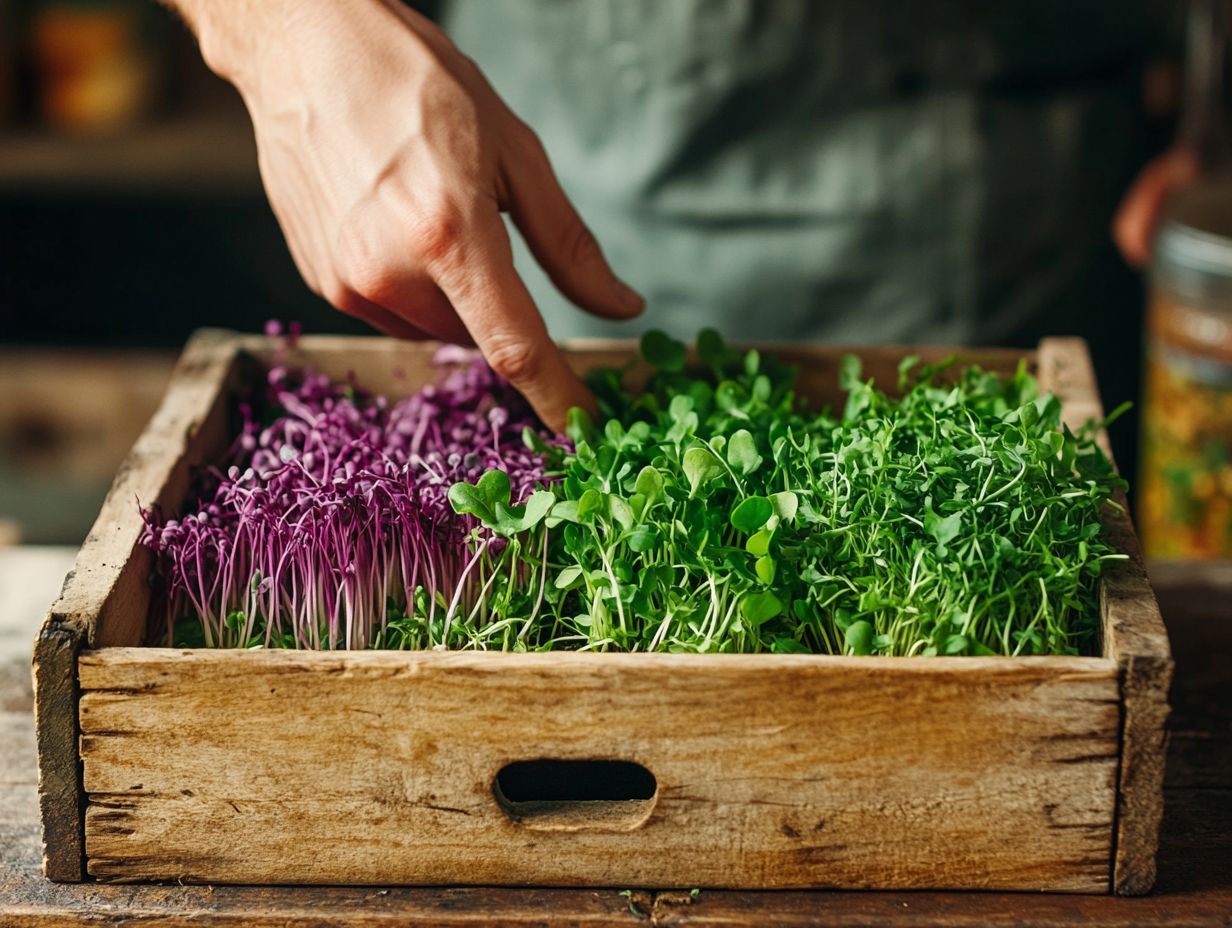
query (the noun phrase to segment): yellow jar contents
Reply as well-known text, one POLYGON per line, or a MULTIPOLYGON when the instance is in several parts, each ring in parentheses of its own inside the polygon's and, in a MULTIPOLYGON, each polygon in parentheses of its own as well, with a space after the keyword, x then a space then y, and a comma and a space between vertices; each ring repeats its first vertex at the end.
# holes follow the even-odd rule
POLYGON ((1146 556, 1165 559, 1232 558, 1232 236, 1226 236, 1221 225, 1232 225, 1232 187, 1196 190, 1179 204, 1158 239, 1153 272, 1153 291, 1147 317, 1145 391, 1142 418, 1142 452, 1139 489, 1139 513, 1146 556))

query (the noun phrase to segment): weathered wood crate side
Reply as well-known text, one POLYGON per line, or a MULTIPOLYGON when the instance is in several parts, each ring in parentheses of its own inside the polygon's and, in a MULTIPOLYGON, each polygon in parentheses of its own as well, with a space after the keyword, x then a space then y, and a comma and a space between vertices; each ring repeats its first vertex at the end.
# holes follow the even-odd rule
MULTIPOLYGON (((1128 561, 1110 565, 1101 578, 1100 591, 1103 653, 1119 667, 1122 710, 1121 762, 1118 778, 1118 807, 1115 855, 1113 863, 1113 890, 1120 895, 1140 895, 1149 892, 1155 881, 1159 830, 1163 812, 1163 783, 1166 754, 1166 724, 1169 711, 1168 696, 1173 670, 1171 651, 1158 603, 1146 573, 1139 542, 1128 514, 1128 504, 1123 494, 1117 497, 1122 511, 1106 511, 1105 530, 1114 545, 1129 556, 1128 561)), ((1104 414, 1089 353, 1082 339, 1044 339, 1037 358, 1040 382, 1064 400, 1066 420, 1074 428, 1091 419, 1102 420, 1104 414)), ((1105 451, 1111 455, 1106 435, 1100 435, 1105 451)))
MULTIPOLYGON (((1152 726, 1163 727, 1159 712, 1123 715, 1118 692, 1141 639, 1160 649, 1149 610, 1126 611, 1105 626, 1105 658, 893 660, 772 656, 677 658, 659 655, 264 654, 108 647, 81 656, 81 755, 90 806, 83 829, 80 757, 59 723, 39 729, 44 811, 48 841, 47 872, 56 879, 81 879, 83 850, 99 879, 314 882, 526 882, 780 886, 972 887, 1108 891, 1114 853, 1118 891, 1143 891, 1143 859, 1153 866, 1152 812, 1125 800, 1124 785, 1135 764, 1118 763, 1121 731, 1137 717, 1142 759, 1134 784, 1138 797, 1151 795, 1152 726), (660 789, 644 819, 512 821, 492 797, 492 776, 504 761, 540 757, 636 759, 657 774, 660 789), (288 725, 286 706, 321 706, 301 728, 288 725), (58 791, 47 771, 70 771, 58 791), (1120 880, 1122 855, 1138 882, 1120 880)), ((219 452, 226 439, 184 422, 222 422, 228 383, 258 360, 308 361, 336 377, 355 370, 373 390, 404 393, 428 380, 431 349, 378 339, 309 338, 287 356, 265 339, 203 333, 189 347, 182 366, 212 366, 217 382, 210 402, 174 384, 165 403, 181 412, 156 418, 143 442, 164 448, 174 475, 219 452)), ((75 593, 83 602, 68 630, 73 645, 137 645, 146 608, 143 560, 132 535, 114 545, 112 572, 75 593), (124 599, 113 592, 139 575, 143 592, 124 599)), ((783 349, 800 365, 802 393, 831 397, 843 349, 802 349, 783 349)), ((1084 357, 1081 342, 1045 342, 1039 356, 1041 378, 1084 357)), ((863 349, 866 373, 890 385, 905 349, 863 349)), ((629 345, 591 342, 573 351, 578 368, 627 359, 629 345)), ((183 497, 182 477, 159 482, 151 474, 138 495, 170 502, 183 497)), ((134 532, 136 509, 109 504, 98 523, 134 532)), ((75 676, 45 660, 39 699, 75 676)), ((1024 353, 972 351, 988 367, 1009 371, 1024 353)), ((99 553, 83 550, 81 563, 98 564, 99 553)), ((939 361, 945 349, 911 351, 939 361)))
POLYGON ((550 654, 213 652, 142 648, 95 650, 80 657, 82 748, 87 796, 86 843, 89 874, 104 880, 176 879, 194 882, 505 884, 638 886, 975 888, 1107 892, 1112 844, 1119 718, 1115 664, 1097 659, 857 659, 840 657, 550 654), (507 762, 544 758, 569 760, 616 759, 640 763, 657 778, 657 796, 612 815, 552 815, 513 820, 493 797, 493 778, 507 762))
POLYGON ((231 333, 204 330, 193 338, 176 367, 163 402, 122 465, 98 517, 36 639, 33 659, 40 802, 47 877, 61 881, 77 881, 84 877, 83 804, 77 734, 78 714, 75 664, 81 648, 135 643, 140 639, 148 604, 149 555, 136 544, 142 527, 135 500, 175 507, 187 491, 191 467, 215 457, 230 439, 226 402, 235 372, 236 346, 231 333))

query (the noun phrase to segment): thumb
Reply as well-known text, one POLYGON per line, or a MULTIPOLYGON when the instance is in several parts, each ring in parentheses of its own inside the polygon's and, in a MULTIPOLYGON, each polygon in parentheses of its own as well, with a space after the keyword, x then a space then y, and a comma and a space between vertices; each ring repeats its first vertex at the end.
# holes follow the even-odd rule
POLYGON ((523 126, 518 131, 519 142, 506 164, 504 172, 507 200, 505 205, 536 259, 559 290, 579 307, 596 315, 614 319, 627 319, 639 314, 645 306, 645 300, 613 272, 593 234, 589 230, 564 192, 539 141, 529 129, 523 126))

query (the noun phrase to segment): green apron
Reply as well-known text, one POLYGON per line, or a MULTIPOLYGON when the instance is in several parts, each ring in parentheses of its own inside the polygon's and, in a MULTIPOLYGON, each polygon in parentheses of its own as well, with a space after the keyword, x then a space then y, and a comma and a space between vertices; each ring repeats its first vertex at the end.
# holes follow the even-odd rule
POLYGON ((597 235, 616 271, 648 297, 647 314, 633 327, 594 319, 560 297, 514 234, 516 260, 554 336, 635 334, 650 324, 687 338, 707 324, 740 339, 819 339, 834 342, 1004 342, 1042 318, 1082 311, 1073 298, 1106 243, 1110 213, 1139 157, 1141 66, 1162 35, 1162 15, 1145 3, 1068 0, 909 3, 884 0, 585 0, 451 0, 444 24, 462 50, 474 58, 509 105, 539 133, 567 192, 597 235))

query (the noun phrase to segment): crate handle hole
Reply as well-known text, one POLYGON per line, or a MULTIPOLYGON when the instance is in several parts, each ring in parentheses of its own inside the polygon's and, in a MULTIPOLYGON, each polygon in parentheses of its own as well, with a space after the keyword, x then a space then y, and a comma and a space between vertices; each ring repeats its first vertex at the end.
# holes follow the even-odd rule
POLYGON ((656 778, 647 768, 635 762, 619 760, 577 760, 536 759, 511 762, 498 770, 492 785, 493 796, 504 813, 517 824, 536 830, 567 831, 625 831, 640 827, 649 817, 657 800, 658 789, 656 778))

